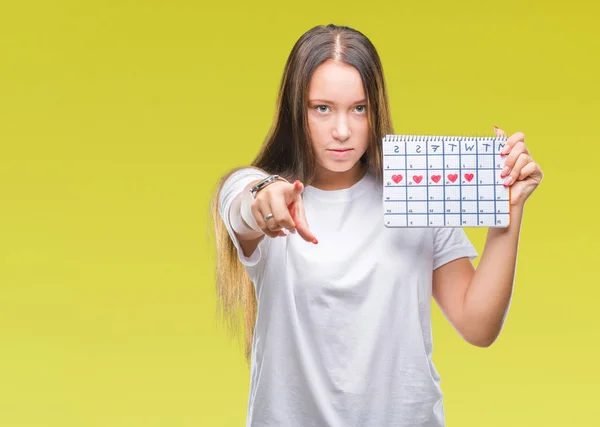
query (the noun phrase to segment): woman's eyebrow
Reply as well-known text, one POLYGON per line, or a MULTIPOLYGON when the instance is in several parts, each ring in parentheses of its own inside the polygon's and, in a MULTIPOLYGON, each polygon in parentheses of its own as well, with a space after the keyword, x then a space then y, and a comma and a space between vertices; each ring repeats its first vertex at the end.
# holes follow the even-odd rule
MULTIPOLYGON (((329 100, 321 99, 312 99, 308 101, 311 102, 320 102, 328 104, 337 104, 334 102, 329 100)), ((366 99, 362 99, 353 103, 352 104, 352 105, 366 103, 366 99)))

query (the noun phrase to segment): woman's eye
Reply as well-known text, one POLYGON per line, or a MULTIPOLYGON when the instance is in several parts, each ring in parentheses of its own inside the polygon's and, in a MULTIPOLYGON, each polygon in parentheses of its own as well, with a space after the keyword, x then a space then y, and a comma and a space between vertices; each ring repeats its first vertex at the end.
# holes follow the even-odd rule
POLYGON ((329 107, 325 105, 320 105, 315 107, 316 108, 318 112, 324 113, 328 111, 325 111, 321 110, 321 108, 326 109, 329 107))
POLYGON ((363 105, 355 107, 358 109, 363 109, 358 112, 360 113, 364 113, 366 110, 366 106, 363 105))

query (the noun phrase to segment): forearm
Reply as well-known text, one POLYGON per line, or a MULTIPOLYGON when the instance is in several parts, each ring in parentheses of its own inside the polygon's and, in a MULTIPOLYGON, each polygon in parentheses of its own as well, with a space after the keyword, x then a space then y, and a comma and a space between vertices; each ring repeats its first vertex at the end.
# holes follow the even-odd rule
POLYGON ((252 202, 252 197, 250 193, 250 188, 261 180, 253 180, 233 199, 229 213, 229 218, 234 231, 240 240, 249 240, 261 237, 263 233, 253 228, 255 224, 249 224, 252 218, 248 218, 249 207, 252 202), (246 215, 242 214, 246 211, 246 215))
POLYGON ((254 201, 250 192, 251 187, 268 175, 265 171, 257 167, 249 166, 234 169, 227 177, 221 186, 218 198, 219 202, 219 211, 223 219, 230 224, 235 234, 242 240, 256 238, 260 235, 260 229, 252 222, 253 218, 251 212, 250 207, 254 201), (246 210, 245 215, 243 208, 246 210))
POLYGON ((489 228, 481 259, 465 294, 463 305, 463 319, 472 341, 485 346, 489 345, 496 339, 500 332, 507 314, 511 299, 515 275, 519 238, 523 212, 523 207, 517 208, 513 207, 511 214, 511 224, 506 228, 489 228))

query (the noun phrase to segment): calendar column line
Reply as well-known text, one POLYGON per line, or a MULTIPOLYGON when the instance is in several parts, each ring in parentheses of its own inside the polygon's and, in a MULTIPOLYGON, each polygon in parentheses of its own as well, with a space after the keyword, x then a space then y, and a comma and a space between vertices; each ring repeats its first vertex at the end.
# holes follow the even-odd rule
POLYGON ((426 209, 426 224, 428 224, 428 226, 430 222, 429 201, 429 169, 427 166, 429 163, 429 154, 428 150, 429 144, 429 138, 427 137, 425 141, 426 152, 425 155, 425 176, 426 182, 425 180, 426 188, 426 204, 427 202, 426 209))
POLYGON ((408 207, 408 175, 407 171, 408 165, 407 166, 408 161, 407 152, 407 144, 404 137, 403 139, 402 137, 404 146, 405 162, 405 183, 406 187, 405 202, 406 206, 405 209, 406 225, 408 226, 409 222, 408 207))
POLYGON ((480 199, 479 192, 480 185, 479 180, 479 162, 478 155, 479 143, 479 139, 475 137, 476 157, 475 169, 476 197, 477 202, 476 213, 476 224, 481 224, 482 215, 480 215, 479 200, 480 199))
POLYGON ((446 209, 446 172, 445 168, 446 163, 445 152, 445 142, 446 142, 444 138, 442 138, 442 172, 443 195, 443 202, 444 226, 447 226, 446 209))
POLYGON ((494 198, 494 226, 498 225, 497 224, 497 202, 496 197, 497 199, 496 190, 496 175, 497 171, 496 164, 496 140, 494 140, 493 144, 492 142, 493 148, 493 176, 492 178, 494 195, 493 200, 494 198))
POLYGON ((462 138, 459 138, 458 147, 459 145, 459 158, 458 156, 459 162, 458 161, 459 171, 459 175, 458 179, 459 187, 459 213, 460 217, 459 223, 462 228, 463 222, 463 210, 462 187, 462 165, 461 158, 462 150, 461 146, 462 142, 462 138))

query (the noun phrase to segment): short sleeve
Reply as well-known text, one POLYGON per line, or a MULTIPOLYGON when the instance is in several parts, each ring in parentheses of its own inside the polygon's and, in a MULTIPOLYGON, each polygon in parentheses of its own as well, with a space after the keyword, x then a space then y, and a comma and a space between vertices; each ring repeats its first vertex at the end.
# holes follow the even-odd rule
POLYGON ((434 231, 434 246, 433 269, 434 270, 456 259, 466 257, 472 260, 479 256, 477 252, 462 228, 436 228, 434 231))
POLYGON ((239 241, 232 227, 229 215, 231 206, 236 196, 241 193, 248 184, 253 181, 262 179, 268 176, 264 173, 254 168, 245 168, 237 171, 227 178, 221 189, 219 200, 219 213, 224 222, 230 237, 236 248, 240 262, 246 267, 253 267, 257 265, 261 259, 261 255, 264 248, 270 239, 262 239, 257 248, 249 257, 245 257, 239 241))

